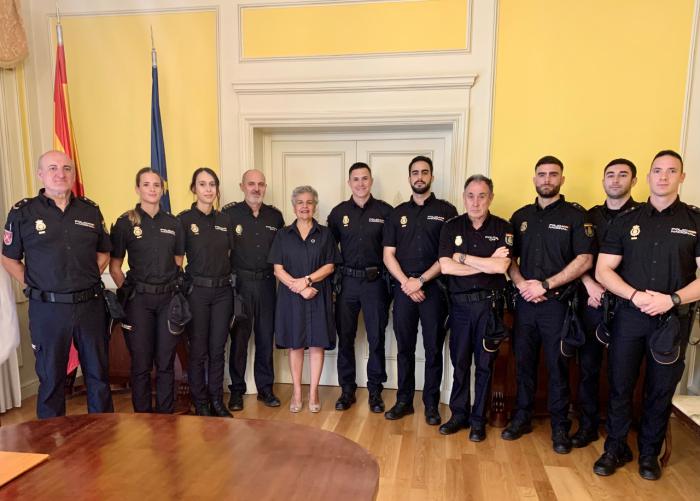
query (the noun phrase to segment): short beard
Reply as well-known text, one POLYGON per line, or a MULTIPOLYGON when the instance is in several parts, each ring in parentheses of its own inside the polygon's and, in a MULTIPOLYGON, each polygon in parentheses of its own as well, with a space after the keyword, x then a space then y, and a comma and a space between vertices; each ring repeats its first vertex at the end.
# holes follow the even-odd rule
POLYGON ((411 188, 414 194, 422 195, 430 191, 431 187, 431 183, 426 183, 424 187, 422 188, 418 188, 411 184, 411 188))
POLYGON ((542 198, 549 199, 547 198, 552 198, 558 195, 560 190, 561 185, 558 185, 553 188, 551 192, 547 194, 542 191, 541 187, 536 187, 536 191, 538 195, 542 198))
POLYGON ((631 196, 631 189, 626 191, 619 194, 610 194, 606 192, 606 196, 610 199, 615 200, 623 199, 631 196))

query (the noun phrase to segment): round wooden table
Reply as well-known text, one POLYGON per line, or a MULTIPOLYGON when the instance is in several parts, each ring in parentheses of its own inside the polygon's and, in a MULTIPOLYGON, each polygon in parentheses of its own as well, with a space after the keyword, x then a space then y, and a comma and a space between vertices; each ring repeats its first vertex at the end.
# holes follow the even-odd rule
POLYGON ((379 468, 376 460, 359 445, 337 434, 305 426, 276 421, 148 414, 90 414, 35 421, 0 428, 0 450, 50 454, 50 459, 0 488, 0 499, 72 499, 136 499, 147 501, 166 499, 315 500, 358 500, 375 499, 378 487, 379 468))

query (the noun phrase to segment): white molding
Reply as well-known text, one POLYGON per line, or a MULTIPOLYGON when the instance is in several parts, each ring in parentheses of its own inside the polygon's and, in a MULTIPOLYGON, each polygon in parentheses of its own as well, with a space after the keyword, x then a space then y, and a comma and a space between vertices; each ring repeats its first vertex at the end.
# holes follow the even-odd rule
POLYGON ((468 0, 467 11, 465 49, 441 49, 417 51, 379 52, 363 53, 299 56, 243 57, 243 38, 242 13, 244 9, 257 8, 301 7, 340 4, 398 3, 409 1, 422 1, 420 0, 304 0, 289 1, 285 0, 279 1, 269 0, 253 1, 238 2, 237 19, 238 58, 239 63, 250 63, 290 61, 328 60, 347 59, 359 59, 434 55, 435 54, 455 54, 470 55, 472 50, 473 14, 474 0, 468 0))
POLYGON ((276 93, 327 93, 344 92, 401 91, 457 89, 472 89, 477 79, 477 75, 447 75, 443 76, 384 77, 367 78, 333 79, 293 81, 239 81, 233 83, 233 88, 236 93, 242 95, 252 95, 276 93))

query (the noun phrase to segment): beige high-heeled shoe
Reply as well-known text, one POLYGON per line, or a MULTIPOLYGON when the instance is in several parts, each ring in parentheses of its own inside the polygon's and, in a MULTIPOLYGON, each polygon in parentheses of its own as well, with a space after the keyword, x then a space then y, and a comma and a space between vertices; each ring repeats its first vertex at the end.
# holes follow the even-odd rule
POLYGON ((321 402, 319 397, 317 404, 316 402, 315 404, 311 402, 311 395, 309 395, 309 409, 312 413, 316 413, 320 412, 321 408, 321 402))
POLYGON ((294 413, 298 413, 302 410, 303 406, 303 401, 298 402, 296 401, 295 400, 293 396, 290 400, 289 408, 290 412, 294 413))

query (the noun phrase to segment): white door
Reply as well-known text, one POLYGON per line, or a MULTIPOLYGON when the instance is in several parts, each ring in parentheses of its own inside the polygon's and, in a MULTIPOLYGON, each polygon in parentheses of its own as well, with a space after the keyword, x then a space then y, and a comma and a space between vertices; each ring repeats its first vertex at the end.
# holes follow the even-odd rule
MULTIPOLYGON (((271 160, 268 196, 283 213, 287 224, 294 220, 290 198, 293 187, 305 184, 312 185, 319 193, 318 221, 324 225, 331 209, 341 201, 349 198, 351 193, 346 183, 348 167, 356 161, 364 161, 372 167, 374 179, 373 195, 395 206, 409 199, 411 192, 408 180, 408 163, 415 155, 424 155, 433 158, 435 180, 432 190, 443 199, 447 194, 448 177, 451 166, 447 163, 451 156, 451 134, 447 131, 424 131, 424 132, 341 134, 272 134, 265 143, 271 151, 265 156, 271 160)), ((391 318, 386 334, 386 351, 388 379, 386 387, 397 388, 396 344, 391 318)), ((368 349, 363 323, 361 318, 356 343, 357 377, 358 386, 366 386, 366 368, 368 349)), ((337 385, 336 359, 337 351, 328 351, 320 384, 337 385)), ((292 382, 285 350, 277 350, 275 357, 276 381, 288 383, 292 382)), ((424 353, 420 331, 416 356, 416 383, 418 391, 422 388, 424 372, 424 353)), ((308 364, 305 362, 304 383, 308 382, 308 364)), ((443 389, 449 391, 447 386, 443 384, 443 389)))

